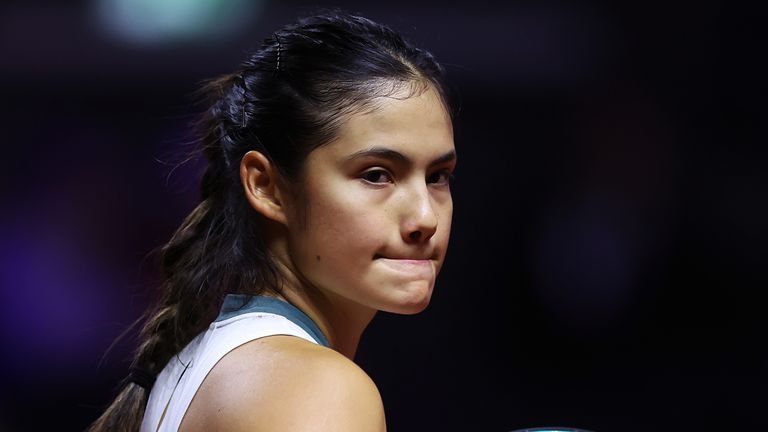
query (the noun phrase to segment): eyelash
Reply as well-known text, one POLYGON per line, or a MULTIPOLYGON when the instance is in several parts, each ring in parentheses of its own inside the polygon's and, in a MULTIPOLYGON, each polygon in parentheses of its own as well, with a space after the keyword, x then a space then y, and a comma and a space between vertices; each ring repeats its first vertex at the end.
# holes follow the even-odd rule
POLYGON ((389 183, 393 182, 393 176, 386 170, 379 168, 375 168, 369 170, 362 173, 361 178, 365 181, 372 184, 376 184, 389 183), (379 176, 383 175, 387 177, 387 181, 377 181, 379 176), (376 179, 371 179, 372 176, 376 179))
POLYGON ((454 179, 454 175, 450 171, 445 170, 441 171, 438 171, 430 175, 427 179, 428 183, 443 185, 450 185, 454 179), (438 176, 443 177, 443 180, 430 181, 434 176, 438 176))
MULTIPOLYGON (((374 168, 362 173, 360 178, 367 183, 375 184, 392 183, 394 182, 393 175, 387 170, 379 168, 374 168), (382 181, 380 177, 385 175, 386 179, 382 181)), ((427 178, 427 184, 448 185, 453 182, 454 176, 451 172, 447 170, 439 171, 430 174, 427 178), (438 179, 434 177, 438 175, 438 179)))

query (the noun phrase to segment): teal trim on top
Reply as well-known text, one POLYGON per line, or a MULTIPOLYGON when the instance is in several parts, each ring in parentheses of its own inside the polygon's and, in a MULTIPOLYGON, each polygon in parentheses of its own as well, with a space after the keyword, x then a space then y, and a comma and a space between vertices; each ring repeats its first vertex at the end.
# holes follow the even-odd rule
POLYGON ((275 314, 283 316, 300 327, 308 333, 320 344, 326 347, 330 346, 329 342, 316 323, 300 310, 287 302, 277 298, 261 296, 253 296, 241 294, 228 294, 225 298, 220 312, 215 321, 219 322, 242 314, 254 312, 262 312, 275 314))

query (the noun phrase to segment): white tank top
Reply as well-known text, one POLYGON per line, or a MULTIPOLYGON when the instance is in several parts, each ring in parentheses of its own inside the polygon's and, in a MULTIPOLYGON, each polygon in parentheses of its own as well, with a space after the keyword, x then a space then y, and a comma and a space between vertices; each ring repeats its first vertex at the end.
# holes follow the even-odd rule
POLYGON ((151 390, 141 427, 141 432, 176 432, 193 398, 206 376, 222 357, 239 346, 256 339, 274 335, 293 335, 323 346, 329 346, 328 341, 314 322, 298 309, 284 301, 274 298, 230 294, 225 298, 219 317, 209 326, 208 330, 194 338, 182 351, 171 359, 158 376, 151 390))

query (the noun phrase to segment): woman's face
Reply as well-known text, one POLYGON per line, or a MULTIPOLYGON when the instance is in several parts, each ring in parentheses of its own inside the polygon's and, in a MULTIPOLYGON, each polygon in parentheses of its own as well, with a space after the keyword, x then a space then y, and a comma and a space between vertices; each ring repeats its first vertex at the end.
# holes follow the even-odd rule
POLYGON ((435 280, 446 254, 452 216, 452 201, 449 179, 456 162, 451 121, 437 93, 431 88, 421 94, 403 99, 382 98, 377 109, 370 113, 353 115, 342 127, 336 140, 311 152, 305 163, 302 180, 302 202, 289 218, 288 245, 292 264, 302 277, 330 301, 351 301, 373 309, 397 313, 417 313, 429 304, 435 280))

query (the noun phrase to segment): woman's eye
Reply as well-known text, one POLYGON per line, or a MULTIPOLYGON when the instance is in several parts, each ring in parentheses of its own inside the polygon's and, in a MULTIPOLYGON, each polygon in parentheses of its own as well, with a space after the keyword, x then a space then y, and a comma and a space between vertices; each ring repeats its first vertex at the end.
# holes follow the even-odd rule
POLYGON ((375 169, 364 172, 361 177, 365 181, 372 183, 389 183, 393 181, 391 175, 386 171, 382 169, 375 169))
POLYGON ((427 183, 432 184, 442 185, 446 185, 450 184, 451 180, 453 180, 453 175, 448 171, 438 171, 428 176, 427 183))

